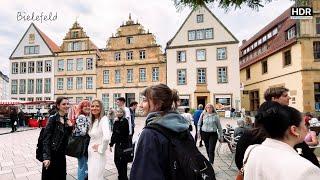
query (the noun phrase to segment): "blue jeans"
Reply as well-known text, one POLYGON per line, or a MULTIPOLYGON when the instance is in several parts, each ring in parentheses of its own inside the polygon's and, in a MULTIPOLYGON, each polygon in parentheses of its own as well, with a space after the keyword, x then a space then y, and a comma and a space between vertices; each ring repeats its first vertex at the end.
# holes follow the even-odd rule
POLYGON ((88 175, 88 167, 87 162, 88 160, 86 156, 81 156, 83 157, 78 158, 78 180, 84 180, 88 175))

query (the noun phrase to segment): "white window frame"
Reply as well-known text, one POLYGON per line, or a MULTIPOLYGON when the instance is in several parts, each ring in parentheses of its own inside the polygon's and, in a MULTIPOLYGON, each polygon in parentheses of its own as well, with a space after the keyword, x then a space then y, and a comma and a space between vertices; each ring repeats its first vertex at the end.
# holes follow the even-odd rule
POLYGON ((116 71, 115 69, 115 84, 120 83, 121 83, 121 72, 118 68, 116 71))
POLYGON ((93 58, 86 58, 86 69, 89 70, 93 70, 93 58))
POLYGON ((186 62, 186 51, 177 51, 177 61, 178 63, 185 62, 186 62))
POLYGON ((110 75, 110 71, 108 70, 104 70, 103 73, 103 83, 105 84, 109 84, 110 75))
POLYGON ((185 69, 178 69, 177 72, 177 85, 185 85, 187 82, 187 70, 185 69))
POLYGON ((62 78, 57 78, 57 89, 59 90, 63 90, 64 83, 64 79, 62 78))
POLYGON ((67 71, 73 71, 73 59, 67 59, 67 71))
POLYGON ((76 77, 76 89, 83 89, 83 77, 76 77))
POLYGON ((14 79, 12 79, 11 82, 11 94, 18 94, 18 80, 14 79))
POLYGON ((141 82, 145 82, 146 80, 146 68, 139 68, 139 81, 141 82))
POLYGON ((115 60, 116 61, 120 61, 121 59, 121 52, 115 52, 114 56, 115 60))
POLYGON ((27 94, 34 94, 34 79, 28 79, 27 88, 27 94))
POLYGON ((206 84, 206 68, 198 68, 197 71, 197 84, 206 84))
POLYGON ((44 93, 51 93, 51 78, 46 78, 44 79, 45 83, 44 88, 44 93))
POLYGON ((33 61, 29 61, 28 64, 28 73, 34 73, 35 71, 35 62, 33 61))
POLYGON ((140 52, 139 50, 139 55, 140 59, 145 59, 146 57, 146 51, 145 50, 141 50, 140 52))
POLYGON ((110 101, 109 93, 102 93, 102 102, 104 106, 105 111, 106 110, 109 110, 109 99, 110 101))
POLYGON ((127 83, 132 83, 133 81, 133 69, 127 69, 127 83))
POLYGON ((64 60, 62 59, 60 60, 58 60, 58 70, 59 72, 64 71, 64 60))
POLYGON ((18 74, 19 72, 19 63, 17 62, 13 62, 12 65, 12 74, 18 74))
POLYGON ((93 89, 93 77, 86 77, 86 89, 93 89))
POLYGON ((128 51, 127 50, 126 55, 127 60, 132 60, 133 58, 133 51, 128 51))
POLYGON ((218 84, 227 83, 228 83, 228 71, 227 69, 229 68, 225 67, 217 67, 217 74, 218 84))
POLYGON ((26 74, 27 70, 27 63, 25 62, 20 62, 20 74, 26 74))
POLYGON ((36 61, 36 73, 42 73, 43 71, 43 61, 36 61))
POLYGON ((77 58, 76 61, 76 70, 78 71, 82 71, 83 69, 83 58, 77 58))
POLYGON ((152 70, 152 81, 155 82, 159 81, 159 67, 153 67, 152 70))
POLYGON ((196 52, 196 57, 197 61, 205 61, 206 59, 206 49, 197 49, 196 52))
POLYGON ((217 60, 223 60, 227 59, 227 48, 225 47, 220 47, 222 48, 217 48, 217 60))
POLYGON ((45 72, 51 72, 52 70, 52 61, 50 60, 45 60, 45 72))

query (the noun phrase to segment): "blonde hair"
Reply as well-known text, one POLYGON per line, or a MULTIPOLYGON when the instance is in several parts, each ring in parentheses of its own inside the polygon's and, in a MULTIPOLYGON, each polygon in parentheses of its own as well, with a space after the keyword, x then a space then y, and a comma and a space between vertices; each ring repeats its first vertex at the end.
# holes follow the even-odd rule
POLYGON ((119 107, 119 108, 116 109, 116 112, 121 112, 123 115, 123 117, 126 117, 126 113, 124 108, 119 107))
MULTIPOLYGON (((91 103, 91 106, 94 102, 98 102, 98 103, 100 107, 100 113, 98 119, 99 122, 101 120, 99 119, 103 119, 102 118, 105 114, 105 112, 104 107, 102 101, 98 99, 94 99, 91 103)), ((93 117, 92 113, 90 113, 91 124, 92 126, 95 120, 96 120, 94 116, 93 117)))

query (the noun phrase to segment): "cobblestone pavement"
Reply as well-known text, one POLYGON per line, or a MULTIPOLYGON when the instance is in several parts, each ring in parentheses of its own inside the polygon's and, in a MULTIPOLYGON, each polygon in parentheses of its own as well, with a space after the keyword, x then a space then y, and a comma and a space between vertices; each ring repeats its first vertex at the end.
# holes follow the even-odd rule
MULTIPOLYGON (((23 180, 37 180, 41 179, 41 172, 42 164, 35 157, 35 152, 37 141, 40 131, 40 129, 36 129, 23 131, 12 133, 7 133, 12 129, 6 128, 0 128, 0 151, 0 180, 8 180, 12 179, 23 180)), ((216 154, 214 167, 217 179, 222 180, 234 179, 236 172, 236 168, 234 162, 229 169, 232 159, 232 155, 226 144, 223 144, 218 155, 216 154)), ((113 155, 108 149, 104 177, 109 180, 117 180, 117 171, 113 161, 113 155)), ((68 180, 76 179, 77 175, 77 160, 71 157, 67 157, 67 166, 68 180)), ((140 132, 144 125, 144 118, 136 118, 136 132, 140 132)), ((233 125, 235 124, 235 120, 227 119, 221 119, 221 122, 224 128, 226 123, 233 125)), ((206 156, 205 148, 201 146, 200 151, 206 156)), ((131 164, 129 164, 128 171, 129 172, 131 164)), ((139 133, 135 133, 136 136, 139 133)))

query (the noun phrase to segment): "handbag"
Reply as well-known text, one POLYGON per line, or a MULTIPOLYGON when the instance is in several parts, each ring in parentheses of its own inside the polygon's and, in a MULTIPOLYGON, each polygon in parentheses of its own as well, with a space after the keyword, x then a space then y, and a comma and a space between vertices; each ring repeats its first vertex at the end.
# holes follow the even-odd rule
POLYGON ((238 172, 236 178, 236 180, 243 180, 244 178, 244 167, 247 162, 249 156, 251 152, 254 148, 258 146, 259 145, 255 145, 254 147, 249 150, 251 151, 249 151, 247 156, 241 168, 238 172))
POLYGON ((68 140, 68 144, 66 148, 66 155, 73 157, 79 158, 80 157, 84 155, 85 139, 85 137, 81 136, 76 136, 72 134, 69 138, 68 140))

